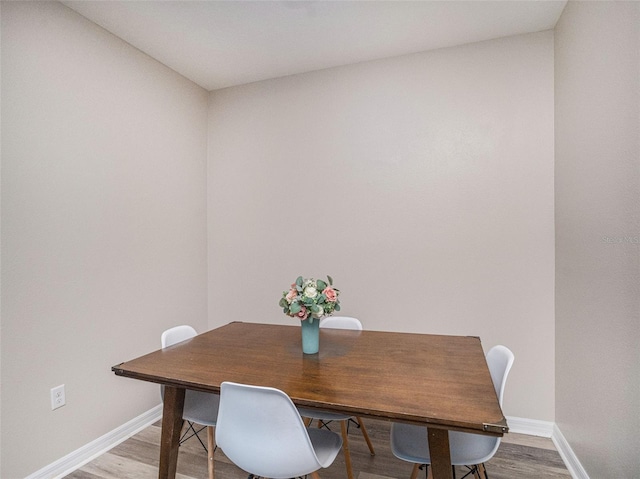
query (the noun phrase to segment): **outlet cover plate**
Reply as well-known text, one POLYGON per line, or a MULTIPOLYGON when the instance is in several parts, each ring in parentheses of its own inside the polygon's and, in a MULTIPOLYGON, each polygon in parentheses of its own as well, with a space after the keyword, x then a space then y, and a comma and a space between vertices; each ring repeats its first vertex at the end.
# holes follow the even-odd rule
POLYGON ((51 389, 51 406, 52 410, 58 409, 66 404, 65 392, 65 388, 64 384, 51 389))

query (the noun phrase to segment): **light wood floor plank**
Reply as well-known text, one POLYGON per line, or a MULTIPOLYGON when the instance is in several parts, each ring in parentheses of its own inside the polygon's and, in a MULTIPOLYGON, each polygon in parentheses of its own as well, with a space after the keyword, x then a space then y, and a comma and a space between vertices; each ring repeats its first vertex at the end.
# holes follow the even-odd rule
POLYGON ((555 450, 555 446, 553 442, 550 438, 531 436, 522 434, 514 433, 509 433, 504 436, 502 442, 512 444, 516 444, 545 449, 555 450))

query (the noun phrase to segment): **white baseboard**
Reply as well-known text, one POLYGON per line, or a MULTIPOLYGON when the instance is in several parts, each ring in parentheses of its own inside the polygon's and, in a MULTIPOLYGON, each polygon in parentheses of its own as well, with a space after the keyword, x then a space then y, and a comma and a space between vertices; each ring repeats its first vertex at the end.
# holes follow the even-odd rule
POLYGON ((554 426, 554 422, 508 416, 506 417, 509 428, 509 432, 551 438, 553 434, 554 426))
POLYGON ((159 405, 146 412, 104 435, 43 468, 26 477, 25 479, 59 479, 69 474, 137 433, 160 419, 162 414, 162 405, 159 405))
POLYGON ((558 427, 554 422, 544 421, 515 417, 507 417, 510 432, 551 438, 563 461, 573 479, 590 479, 582 465, 558 427))
POLYGON ((554 424, 553 433, 551 437, 562 459, 570 473, 573 479, 590 479, 587 473, 583 467, 567 441, 556 424, 554 424))

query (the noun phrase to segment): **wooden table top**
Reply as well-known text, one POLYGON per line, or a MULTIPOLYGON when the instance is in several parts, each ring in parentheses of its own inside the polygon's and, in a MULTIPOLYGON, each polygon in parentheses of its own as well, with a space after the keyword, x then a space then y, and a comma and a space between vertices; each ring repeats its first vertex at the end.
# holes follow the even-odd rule
POLYGON ((327 329, 320 329, 320 353, 306 356, 302 353, 300 325, 290 326, 233 322, 181 343, 112 367, 117 375, 182 388, 218 392, 223 381, 274 387, 285 391, 297 405, 331 410, 366 417, 422 424, 426 426, 498 435, 508 432, 507 424, 498 402, 479 338, 473 337, 327 329))

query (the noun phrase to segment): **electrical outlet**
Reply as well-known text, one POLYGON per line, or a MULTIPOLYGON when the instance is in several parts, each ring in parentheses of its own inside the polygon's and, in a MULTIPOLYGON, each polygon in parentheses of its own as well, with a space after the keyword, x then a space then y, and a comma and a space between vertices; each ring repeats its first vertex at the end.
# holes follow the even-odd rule
POLYGON ((66 404, 65 393, 65 384, 52 388, 50 392, 51 396, 51 405, 52 411, 63 406, 66 404))

